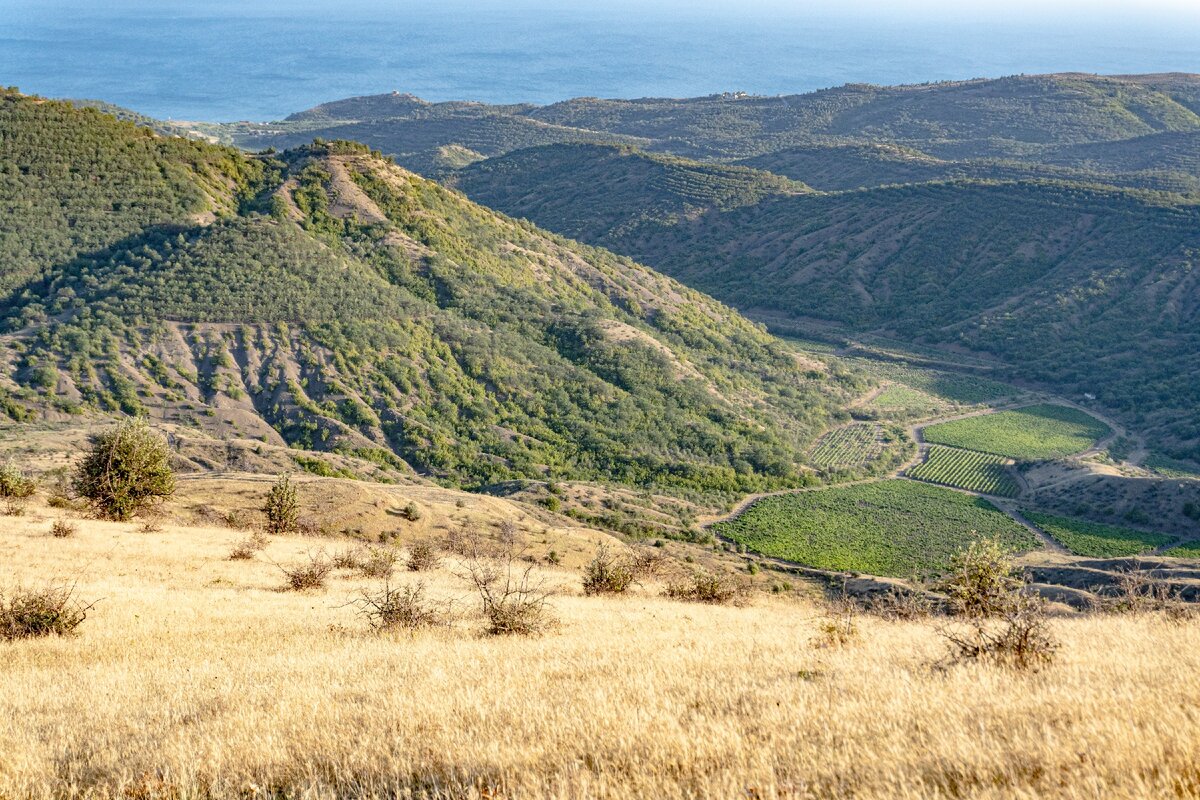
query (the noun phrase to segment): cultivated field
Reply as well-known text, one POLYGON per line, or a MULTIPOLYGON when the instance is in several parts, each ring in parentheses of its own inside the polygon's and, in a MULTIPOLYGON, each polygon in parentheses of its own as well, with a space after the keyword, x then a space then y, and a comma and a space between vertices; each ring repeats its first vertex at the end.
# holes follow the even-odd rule
POLYGON ((986 453, 934 445, 930 447, 926 461, 909 469, 906 474, 912 478, 933 483, 1004 497, 1015 497, 1021 490, 1008 468, 1009 461, 1005 458, 986 453))
POLYGON ((915 419, 932 417, 944 413, 954 406, 951 403, 922 391, 897 383, 888 386, 871 399, 867 406, 879 414, 898 419, 915 419))
POLYGON ((991 414, 986 414, 932 425, 924 429, 923 436, 927 442, 991 453, 1020 460, 1041 460, 1062 457, 1086 450, 1112 431, 1108 426, 1086 413, 1065 406, 1042 404, 991 414))
POLYGON ((908 387, 954 404, 973 405, 999 401, 1021 394, 1021 390, 1013 386, 977 376, 910 365, 896 362, 862 358, 849 358, 852 363, 879 378, 898 382, 908 387))
POLYGON ((815 466, 827 469, 849 469, 862 466, 877 458, 887 447, 881 426, 872 424, 861 423, 849 425, 832 430, 820 437, 808 454, 809 461, 815 466))
MULTIPOLYGON (((1025 511, 1023 515, 1035 525, 1076 555, 1103 558, 1130 556, 1148 552, 1169 544, 1175 539, 1170 536, 1080 520, 1065 518, 1043 513, 1025 511)), ((1196 557, 1183 553, 1167 553, 1181 557, 1196 557)))
POLYGON ((819 568, 864 572, 876 575, 904 577, 942 569, 953 554, 976 536, 996 536, 1013 549, 1029 549, 1039 546, 1035 536, 983 499, 908 480, 890 480, 762 498, 735 519, 715 525, 712 530, 756 552, 819 568))
MULTIPOLYGON (((238 533, 222 529, 168 527, 160 533, 139 533, 134 525, 82 522, 75 538, 48 538, 49 518, 23 517, 0 530, 3 580, 35 584, 53 577, 76 581, 80 597, 99 601, 75 637, 0 643, 0 798, 311 798, 322 800, 394 797, 465 798, 786 798, 790 800, 1050 797, 1068 799, 1200 798, 1195 755, 1200 751, 1200 624, 1157 616, 1087 617, 1051 620, 1061 647, 1055 662, 1030 675, 987 664, 934 669, 947 652, 933 621, 896 622, 860 617, 858 638, 841 647, 821 646, 822 609, 805 599, 759 597, 748 607, 709 607, 661 599, 652 585, 625 599, 583 598, 575 571, 551 571, 559 628, 540 638, 484 637, 462 582, 444 567, 425 578, 432 596, 460 601, 464 616, 449 628, 386 637, 371 633, 346 600, 376 582, 341 574, 325 591, 281 592, 281 574, 266 559, 287 563, 314 547, 313 539, 278 538, 253 562, 224 560, 238 533)), ((392 584, 409 585, 417 579, 402 573, 392 584)))

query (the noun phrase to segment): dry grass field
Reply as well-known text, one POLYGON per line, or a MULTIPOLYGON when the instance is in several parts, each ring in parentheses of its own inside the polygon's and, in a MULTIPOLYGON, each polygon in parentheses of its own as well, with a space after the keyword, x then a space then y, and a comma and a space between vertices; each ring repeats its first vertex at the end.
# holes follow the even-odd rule
POLYGON ((36 506, 0 526, 0 584, 76 581, 79 597, 97 603, 74 637, 0 642, 0 797, 191 798, 479 797, 484 798, 1133 798, 1200 797, 1200 624, 1154 616, 1077 616, 1052 621, 1062 646, 1055 663, 1030 674, 982 664, 935 669, 945 650, 932 621, 902 622, 862 617, 859 638, 839 647, 820 647, 821 607, 808 598, 759 596, 746 607, 710 607, 663 599, 654 584, 617 599, 582 596, 578 569, 554 568, 548 573, 558 628, 534 638, 487 636, 473 595, 450 561, 432 573, 396 572, 392 585, 426 580, 430 596, 456 600, 453 625, 416 633, 376 635, 348 603, 358 589, 380 584, 340 570, 323 590, 290 592, 278 567, 335 540, 279 536, 251 561, 227 561, 230 548, 244 534, 220 527, 165 526, 160 532, 142 533, 137 525, 77 520, 77 535, 56 540, 47 533, 58 512, 36 506))

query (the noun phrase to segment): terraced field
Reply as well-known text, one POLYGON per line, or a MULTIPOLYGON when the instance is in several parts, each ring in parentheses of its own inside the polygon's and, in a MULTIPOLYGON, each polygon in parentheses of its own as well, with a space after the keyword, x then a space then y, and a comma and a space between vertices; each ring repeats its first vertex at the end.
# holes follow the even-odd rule
MULTIPOLYGON (((1081 556, 1107 558, 1137 555, 1155 550, 1174 541, 1174 537, 1165 535, 1080 520, 1065 518, 1037 512, 1022 512, 1026 518, 1073 553, 1081 556)), ((1183 554, 1178 557, 1196 557, 1191 554, 1183 554)))
POLYGON ((941 571, 958 550, 979 536, 995 536, 1014 550, 1032 549, 1040 544, 1034 535, 985 500, 932 485, 905 480, 888 480, 862 484, 762 498, 735 519, 713 525, 713 531, 758 553, 816 567, 902 577, 941 571))
POLYGON ((1016 497, 1020 491, 1019 486, 1008 468, 1009 460, 989 453, 970 451, 936 445, 930 447, 926 461, 907 470, 907 476, 922 481, 1004 497, 1016 497))
POLYGON ((1081 411, 1065 406, 1042 404, 1012 410, 955 420, 926 427, 922 433, 927 442, 980 451, 1022 460, 1044 460, 1063 457, 1086 450, 1112 431, 1106 424, 1081 411))
POLYGON ((846 426, 832 430, 820 437, 808 454, 809 461, 815 466, 826 469, 848 469, 864 465, 880 456, 888 445, 880 425, 861 423, 846 426))

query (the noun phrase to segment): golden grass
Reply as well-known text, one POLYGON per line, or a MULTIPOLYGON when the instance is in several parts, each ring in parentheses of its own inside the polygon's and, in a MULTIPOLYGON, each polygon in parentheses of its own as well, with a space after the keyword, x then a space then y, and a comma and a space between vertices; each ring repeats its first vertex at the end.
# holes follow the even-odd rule
POLYGON ((50 518, 8 519, 0 535, 0 581, 78 577, 82 597, 101 600, 75 638, 0 644, 0 798, 300 797, 679 798, 1147 798, 1200 796, 1200 625, 1149 617, 1080 617, 1053 622, 1063 645, 1058 661, 1038 674, 1018 674, 985 665, 931 670, 944 651, 932 624, 861 619, 862 636, 842 649, 815 647, 821 609, 804 600, 759 599, 748 608, 718 608, 671 602, 646 592, 631 597, 582 598, 576 571, 552 573, 562 592, 553 601, 562 623, 558 631, 538 639, 485 637, 465 585, 446 568, 422 576, 435 597, 460 597, 467 614, 449 629, 382 637, 371 634, 346 601, 367 582, 343 572, 323 592, 283 592, 283 575, 264 559, 286 562, 320 542, 277 537, 254 562, 224 560, 240 533, 224 529, 166 527, 159 533, 139 533, 135 524, 84 522, 71 540, 49 537, 50 518))

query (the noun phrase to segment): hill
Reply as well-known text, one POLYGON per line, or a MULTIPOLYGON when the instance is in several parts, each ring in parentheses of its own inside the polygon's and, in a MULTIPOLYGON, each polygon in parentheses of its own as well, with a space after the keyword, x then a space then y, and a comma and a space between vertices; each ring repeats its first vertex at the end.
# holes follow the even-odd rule
POLYGON ((310 449, 348 453, 447 482, 476 487, 513 479, 585 479, 713 493, 740 492, 807 481, 798 453, 824 427, 846 394, 846 380, 797 357, 735 311, 626 259, 562 239, 490 211, 394 165, 359 144, 320 144, 261 159, 200 142, 166 138, 89 109, 8 94, 0 118, 4 171, 1 202, 19 211, 0 222, 5 261, 3 405, 13 419, 57 419, 97 412, 147 413, 166 422, 310 449))
POLYGON ((565 231, 581 230, 619 232, 635 226, 640 219, 677 222, 712 209, 727 210, 757 203, 767 198, 809 191, 806 186, 770 173, 744 167, 717 165, 649 153, 624 145, 560 144, 519 150, 506 155, 474 162, 457 171, 444 182, 492 207, 520 209, 520 216, 554 219, 554 230, 565 231), (600 203, 595 199, 620 194, 621 205, 600 203), (533 176, 558 178, 551 184, 548 180, 537 181, 533 176))
POLYGON ((836 140, 786 148, 742 161, 737 163, 797 180, 819 190, 834 191, 899 184, 969 180, 1009 181, 1050 180, 1106 185, 1122 188, 1140 188, 1189 195, 1200 195, 1200 144, 1193 133, 1168 133, 1112 142, 1065 146, 1041 152, 1035 161, 989 159, 955 160, 937 158, 908 147, 882 143, 840 143, 836 140))
POLYGON ((567 235, 620 251, 765 319, 833 323, 849 331, 879 333, 906 341, 969 350, 994 357, 999 374, 1056 388, 1080 399, 1089 394, 1151 434, 1156 445, 1179 457, 1200 458, 1200 409, 1187 386, 1200 358, 1195 326, 1200 303, 1193 267, 1200 240, 1200 210, 1174 196, 1120 191, 1079 184, 1041 181, 950 181, 856 191, 765 196, 757 202, 680 217, 651 215, 643 193, 598 180, 606 159, 562 169, 518 152, 509 156, 501 179, 483 161, 463 169, 458 182, 473 198, 567 235))
MULTIPOLYGON (((399 157, 404 165, 439 176, 452 167, 437 157, 438 147, 456 145, 490 156, 528 147, 567 142, 619 142, 650 150, 710 161, 750 159, 796 148, 832 148, 830 158, 844 158, 884 147, 883 159, 904 183, 925 175, 911 163, 894 163, 911 159, 955 161, 997 160, 1046 165, 1087 165, 1087 171, 1103 173, 1170 173, 1122 178, 1120 184, 1165 189, 1174 181, 1197 178, 1193 158, 1166 152, 1160 157, 1145 154, 1147 138, 1200 132, 1200 77, 1193 75, 1102 76, 1079 74, 1054 74, 897 86, 849 85, 800 95, 761 97, 735 93, 680 99, 652 98, 629 100, 578 98, 546 106, 522 105, 496 106, 465 102, 429 103, 405 94, 378 95, 334 101, 268 125, 237 124, 221 129, 228 140, 250 148, 293 146, 312 136, 355 139, 399 157), (1103 143, 1086 162, 1060 152, 1060 148, 1103 143)), ((972 177, 999 177, 973 172, 972 177)))

